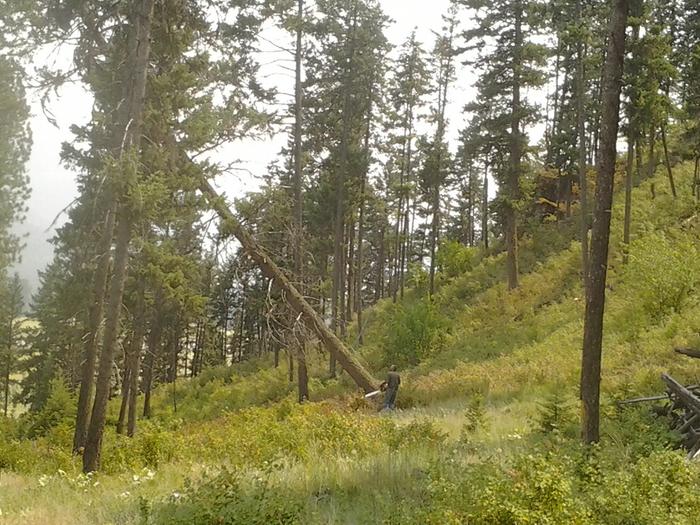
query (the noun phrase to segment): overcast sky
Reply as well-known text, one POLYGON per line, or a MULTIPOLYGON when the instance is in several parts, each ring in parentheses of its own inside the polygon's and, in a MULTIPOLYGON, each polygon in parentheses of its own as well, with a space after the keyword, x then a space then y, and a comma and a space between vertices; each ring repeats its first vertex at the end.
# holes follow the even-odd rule
MULTIPOLYGON (((62 88, 48 107, 59 127, 52 125, 43 113, 38 100, 33 99, 31 125, 34 142, 29 168, 32 191, 27 219, 24 224, 16 226, 17 231, 25 235, 26 246, 18 272, 35 289, 37 271, 45 267, 51 258, 52 250, 49 241, 56 227, 65 221, 65 214, 58 216, 77 196, 74 173, 61 166, 59 156, 62 142, 71 139, 70 125, 86 123, 90 119, 91 99, 79 86, 69 85, 62 88)), ((381 0, 385 11, 395 22, 387 30, 388 40, 397 45, 401 44, 414 28, 427 51, 431 49, 434 38, 432 31, 438 31, 442 24, 441 16, 447 11, 449 0, 381 0)), ((239 158, 254 177, 243 172, 218 181, 218 187, 232 199, 256 188, 258 180, 285 140, 284 134, 263 142, 230 144, 217 153, 228 162, 239 158)), ((450 130, 453 138, 462 125, 459 115, 462 108, 472 95, 471 85, 474 79, 468 69, 460 65, 458 69, 458 80, 451 89, 448 117, 452 116, 450 130)), ((272 71, 267 72, 274 73, 267 81, 284 84, 289 81, 272 71)), ((69 56, 51 58, 59 60, 70 60, 69 56)))

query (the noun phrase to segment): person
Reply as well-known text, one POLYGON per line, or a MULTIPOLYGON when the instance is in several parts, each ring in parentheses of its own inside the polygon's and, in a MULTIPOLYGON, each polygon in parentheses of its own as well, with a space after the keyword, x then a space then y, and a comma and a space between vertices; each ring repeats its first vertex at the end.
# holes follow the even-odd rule
POLYGON ((400 375, 398 374, 396 365, 392 365, 388 373, 386 381, 382 385, 383 389, 385 393, 383 409, 394 410, 395 406, 398 389, 401 382, 400 375))

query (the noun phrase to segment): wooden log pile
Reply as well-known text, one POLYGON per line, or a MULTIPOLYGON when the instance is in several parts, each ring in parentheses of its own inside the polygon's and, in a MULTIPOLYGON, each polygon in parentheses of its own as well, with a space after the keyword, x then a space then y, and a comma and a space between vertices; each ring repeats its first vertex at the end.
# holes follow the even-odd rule
MULTIPOLYGON (((656 401, 669 400, 665 407, 658 409, 657 414, 669 417, 671 422, 671 428, 681 434, 684 446, 688 452, 687 459, 700 459, 700 385, 685 386, 669 375, 664 373, 661 377, 666 386, 666 393, 661 395, 637 398, 621 401, 620 405, 627 405, 656 401)), ((700 351, 692 349, 679 348, 674 350, 679 354, 689 357, 700 359, 700 351)))
POLYGON ((667 413, 671 419, 672 428, 680 433, 683 437, 683 444, 688 451, 688 459, 693 459, 699 456, 700 450, 700 399, 696 392, 684 386, 667 374, 662 374, 662 379, 667 387, 667 392, 670 402, 667 413))
MULTIPOLYGON (((697 386, 686 387, 667 374, 662 374, 662 379, 666 385, 668 395, 670 402, 666 412, 671 419, 671 427, 683 436, 683 443, 688 452, 688 459, 694 459, 700 456, 700 397, 697 386)), ((684 348, 676 348, 676 353, 692 358, 700 359, 700 351, 684 348)))

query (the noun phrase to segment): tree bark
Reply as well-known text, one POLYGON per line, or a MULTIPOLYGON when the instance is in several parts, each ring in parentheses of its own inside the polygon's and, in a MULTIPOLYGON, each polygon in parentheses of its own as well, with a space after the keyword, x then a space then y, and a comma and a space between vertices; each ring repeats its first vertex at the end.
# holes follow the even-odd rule
POLYGON ((653 178, 656 169, 657 161, 655 152, 656 136, 656 130, 654 124, 650 128, 648 142, 649 140, 648 152, 647 175, 648 178, 653 178))
POLYGON ((600 150, 596 192, 596 205, 592 233, 590 263, 590 282, 585 311, 581 378, 582 420, 582 441, 587 444, 599 441, 599 414, 603 324, 609 243, 618 130, 627 20, 629 9, 629 0, 616 0, 609 26, 609 40, 603 78, 604 86, 601 123, 600 150))
POLYGON ((488 211, 489 206, 488 195, 489 186, 488 175, 489 164, 488 160, 485 160, 484 169, 483 195, 482 202, 482 218, 481 230, 482 242, 484 250, 489 250, 488 231, 488 211))
POLYGON ((379 233, 379 251, 376 264, 376 273, 375 296, 375 302, 377 302, 384 297, 384 283, 385 261, 385 232, 383 226, 379 233))
POLYGON ((129 363, 130 357, 128 353, 124 357, 124 374, 122 380, 122 385, 120 409, 116 426, 116 433, 120 435, 124 433, 127 414, 129 395, 131 370, 129 368, 129 363))
MULTIPOLYGON (((294 136, 294 213, 295 235, 294 256, 295 270, 303 291, 304 286, 303 249, 303 197, 302 192, 303 188, 302 173, 302 140, 303 98, 301 73, 302 59, 303 14, 304 0, 298 0, 297 7, 297 20, 295 66, 295 113, 294 136)), ((298 371, 297 375, 298 381, 298 391, 299 403, 309 398, 308 373, 305 352, 305 344, 301 342, 297 350, 298 371)))
POLYGON ((519 281, 518 256, 518 231, 516 205, 520 198, 520 182, 523 152, 521 130, 521 84, 523 34, 522 27, 523 11, 522 0, 517 0, 515 10, 514 44, 513 57, 513 86, 511 116, 510 154, 510 167, 507 186, 508 196, 504 211, 504 218, 505 238, 507 253, 506 261, 508 284, 508 288, 512 290, 518 287, 519 281))
MULTIPOLYGON (((129 255, 128 249, 131 238, 131 219, 127 204, 118 200, 126 196, 115 196, 118 221, 113 273, 111 278, 102 349, 93 407, 83 457, 83 469, 86 473, 99 469, 101 448, 105 422, 112 367, 119 334, 120 316, 129 255)), ((128 49, 128 100, 128 118, 123 140, 124 150, 127 154, 139 155, 150 47, 150 34, 154 0, 141 0, 131 5, 130 22, 130 33, 127 41, 128 49)))
POLYGON ((8 321, 7 342, 7 350, 5 366, 4 397, 4 417, 7 418, 9 413, 10 382, 12 369, 12 350, 14 337, 14 333, 15 312, 10 312, 8 321))
POLYGON ((357 314, 358 344, 363 345, 363 326, 362 322, 363 308, 362 287, 363 289, 364 261, 363 243, 364 241, 364 217, 366 182, 369 173, 370 157, 369 144, 371 132, 371 114, 373 105, 372 100, 372 96, 373 86, 370 86, 370 97, 367 114, 367 125, 364 140, 365 164, 361 177, 360 188, 360 198, 358 218, 358 233, 356 279, 355 302, 357 314))
POLYGON ((130 344, 125 356, 124 375, 122 397, 122 401, 116 430, 118 434, 123 434, 128 417, 129 408, 131 404, 131 399, 138 397, 138 365, 142 348, 145 329, 145 285, 143 279, 140 279, 133 319, 133 324, 134 328, 130 344))
POLYGON ((632 193, 633 186, 634 160, 634 140, 633 133, 630 131, 628 138, 628 147, 626 163, 625 207, 623 233, 623 264, 628 264, 629 260, 629 249, 631 230, 632 193))
POLYGON ((438 108, 438 126, 434 145, 437 149, 437 163, 432 198, 432 214, 429 281, 429 294, 431 298, 434 294, 435 288, 436 256, 440 232, 440 190, 442 183, 442 166, 443 162, 442 155, 446 124, 445 117, 448 91, 452 69, 453 49, 453 39, 455 24, 454 17, 450 22, 447 44, 447 49, 442 51, 447 54, 441 57, 440 65, 441 69, 440 74, 438 108))
MULTIPOLYGON (((337 333, 344 333, 345 271, 345 195, 346 173, 348 169, 348 152, 350 136, 351 89, 354 66, 355 44, 355 34, 357 23, 357 14, 356 10, 352 14, 352 24, 348 31, 346 40, 347 52, 346 65, 344 70, 343 87, 342 129, 336 185, 336 205, 333 272, 333 289, 332 304, 333 330, 337 333)), ((331 352, 329 367, 330 377, 336 377, 336 355, 331 352)))
MULTIPOLYGON (((585 121, 586 117, 585 112, 585 47, 582 41, 577 44, 577 116, 578 138, 578 160, 581 216, 580 223, 580 229, 582 260, 582 280, 585 292, 588 288, 589 256, 589 244, 588 240, 589 224, 587 166, 587 151, 585 121)), ((579 3, 579 17, 583 16, 581 7, 579 3)))
POLYGON ((131 234, 131 223, 126 213, 122 213, 117 227, 115 260, 113 274, 110 285, 102 349, 96 385, 95 396, 83 457, 83 472, 91 472, 99 469, 102 439, 106 417, 106 410, 110 392, 110 383, 115 351, 117 346, 119 334, 119 323, 127 271, 128 257, 128 250, 131 234))
MULTIPOLYGON (((151 416, 151 396, 153 381, 153 375, 156 355, 160 352, 163 324, 161 308, 162 308, 162 293, 160 290, 156 292, 156 302, 153 313, 148 340, 148 346, 146 355, 144 360, 143 373, 142 388, 144 395, 143 417, 149 419, 151 416)), ((193 364, 193 370, 197 362, 198 372, 201 371, 201 348, 198 359, 193 364)), ((201 335, 202 329, 200 326, 197 338, 201 347, 201 335)))
POLYGON ((666 130, 666 126, 662 124, 661 129, 662 142, 664 153, 664 158, 671 190, 674 199, 678 198, 677 197, 677 192, 672 168, 670 160, 669 152, 668 148, 666 130))
POLYGON ((111 206, 106 212, 101 236, 97 247, 98 259, 93 281, 92 302, 89 309, 88 318, 88 331, 82 368, 73 442, 73 453, 78 454, 82 452, 86 441, 93 395, 98 348, 99 329, 102 322, 104 299, 107 287, 107 281, 110 264, 110 250, 114 232, 115 216, 115 210, 111 206))

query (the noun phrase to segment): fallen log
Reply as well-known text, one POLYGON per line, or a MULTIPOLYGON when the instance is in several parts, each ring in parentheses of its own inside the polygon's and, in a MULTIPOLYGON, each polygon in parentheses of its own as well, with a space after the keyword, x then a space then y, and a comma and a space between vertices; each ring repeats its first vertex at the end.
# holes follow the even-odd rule
POLYGON ((656 401, 668 399, 668 393, 663 395, 652 396, 646 397, 642 397, 625 400, 619 401, 618 404, 623 405, 634 404, 646 402, 656 401))
MULTIPOLYGON (((668 393, 664 394, 645 397, 632 398, 625 400, 618 401, 617 404, 620 405, 625 405, 642 403, 647 402, 659 401, 668 399, 669 397, 668 393)), ((684 387, 692 392, 700 389, 700 385, 695 384, 684 387)))
POLYGON ((221 197, 206 179, 202 178, 199 184, 200 191, 204 194, 213 210, 219 215, 223 222, 223 226, 238 239, 245 251, 260 268, 267 277, 273 280, 278 287, 283 290, 291 306, 302 318, 309 329, 316 333, 328 350, 337 360, 358 386, 368 393, 377 390, 379 382, 368 372, 350 352, 340 339, 328 328, 321 317, 294 286, 283 272, 258 244, 251 234, 247 232, 221 197))
POLYGON ((687 356, 688 357, 700 359, 700 351, 694 349, 686 348, 676 348, 675 351, 676 353, 687 356))

